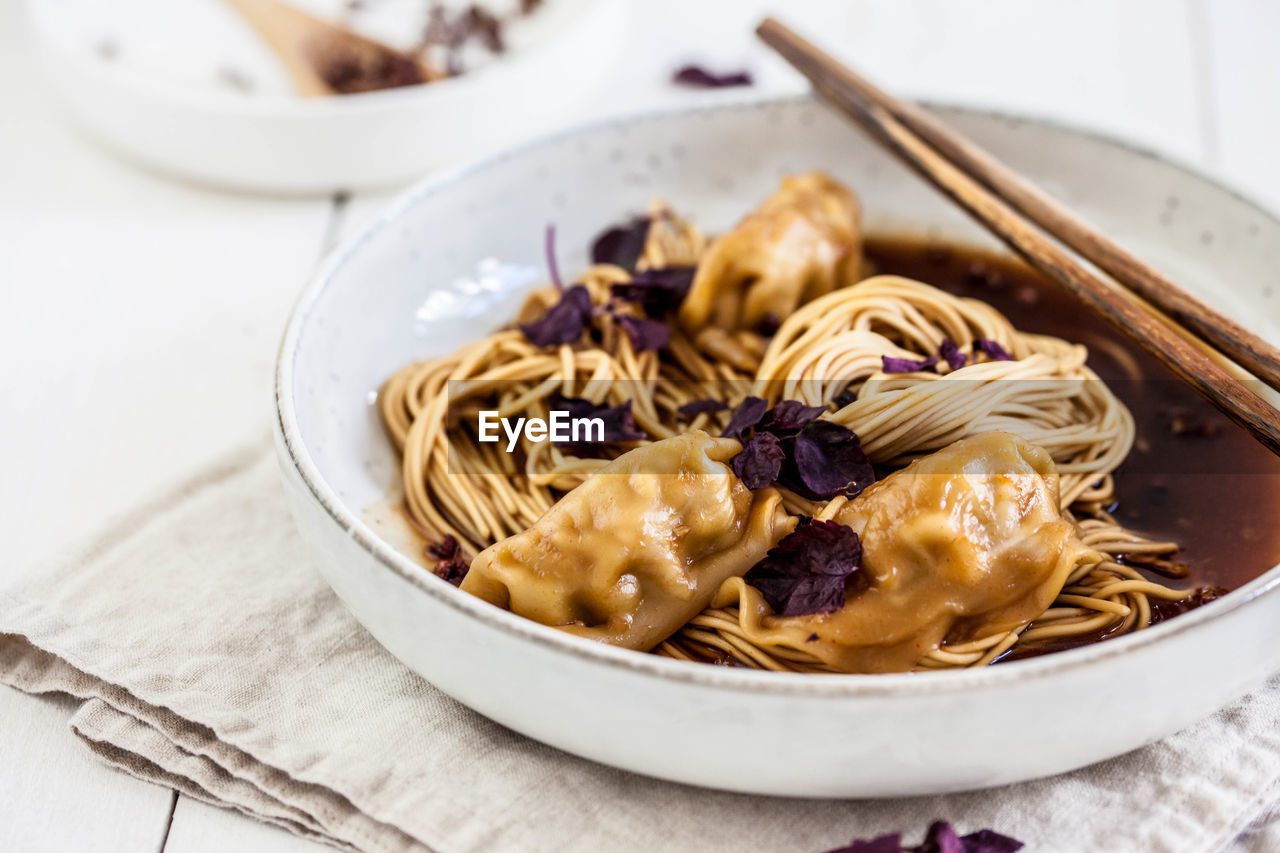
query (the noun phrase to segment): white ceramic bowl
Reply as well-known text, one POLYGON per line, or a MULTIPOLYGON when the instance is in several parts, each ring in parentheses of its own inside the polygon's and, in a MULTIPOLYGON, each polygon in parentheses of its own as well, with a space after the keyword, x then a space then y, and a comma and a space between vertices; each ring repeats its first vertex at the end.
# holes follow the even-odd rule
MULTIPOLYGON (((985 245, 990 240, 944 201, 828 111, 804 99, 732 105, 640 117, 572 131, 422 183, 401 197, 381 218, 334 253, 301 298, 284 337, 278 370, 279 452, 292 507, 326 577, 357 618, 401 660, 455 698, 515 730, 582 756, 658 777, 717 788, 781 795, 870 796, 918 794, 997 785, 1065 771, 1121 753, 1170 733, 1237 697, 1280 665, 1280 567, 1210 605, 1140 633, 1073 651, 972 671, 871 676, 778 674, 683 663, 592 643, 516 617, 458 591, 398 552, 360 519, 362 509, 382 499, 395 474, 394 458, 371 405, 371 393, 397 366, 442 353, 508 320, 520 299, 503 291, 502 281, 523 283, 542 266, 542 228, 557 224, 561 269, 581 268, 589 235, 656 196, 665 197, 713 230, 725 227, 771 190, 783 173, 825 167, 860 192, 872 231, 911 229, 985 245), (500 259, 514 275, 476 276, 477 263, 492 273, 500 259)), ((1273 337, 1280 306, 1268 283, 1280 264, 1280 221, 1205 178, 1114 141, 1048 124, 945 108, 943 116, 1194 289, 1273 337)))
POLYGON ((502 147, 555 128, 597 86, 600 76, 582 72, 603 65, 615 50, 622 31, 623 5, 615 0, 551 0, 528 21, 537 36, 504 57, 457 78, 428 85, 333 98, 304 98, 285 93, 246 94, 195 83, 201 69, 211 83, 219 53, 196 60, 186 54, 220 50, 267 73, 275 69, 254 35, 216 0, 134 0, 125 4, 104 4, 88 0, 29 0, 28 12, 47 76, 80 123, 111 148, 170 174, 232 188, 273 192, 326 192, 391 185, 418 177, 432 168, 502 147), (119 58, 108 62, 94 53, 95 40, 120 39, 119 58), (134 53, 145 53, 149 63, 140 68, 129 63, 134 53))

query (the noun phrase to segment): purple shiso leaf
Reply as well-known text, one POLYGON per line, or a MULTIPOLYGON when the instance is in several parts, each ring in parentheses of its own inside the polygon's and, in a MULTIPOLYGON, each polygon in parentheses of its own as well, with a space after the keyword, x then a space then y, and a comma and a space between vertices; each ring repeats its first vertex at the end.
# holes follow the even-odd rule
POLYGON ((828 853, 902 853, 901 833, 892 833, 869 839, 855 839, 847 845, 826 852, 828 853))
POLYGON ((555 288, 560 291, 564 291, 564 285, 559 270, 555 254, 555 246, 556 230, 554 224, 548 224, 545 231, 544 242, 544 253, 549 274, 555 288))
POLYGON ((623 329, 630 338, 634 352, 652 351, 660 349, 667 344, 670 338, 670 327, 665 323, 659 320, 643 318, 637 318, 629 315, 621 314, 616 317, 616 321, 623 329))
POLYGON ((837 395, 833 402, 834 409, 838 411, 856 401, 857 395, 852 389, 846 388, 837 395))
POLYGON ((520 324, 519 329, 531 343, 541 347, 573 343, 581 337, 589 322, 592 310, 591 298, 585 285, 574 285, 563 292, 560 300, 547 311, 540 319, 528 324, 520 324))
POLYGON ((749 86, 753 84, 753 76, 745 70, 741 71, 718 74, 698 65, 690 64, 679 69, 673 75, 672 80, 675 84, 695 88, 719 88, 739 86, 749 86))
POLYGON ((937 355, 919 360, 886 356, 882 356, 882 371, 889 374, 919 372, 934 366, 939 360, 937 355))
POLYGON ((635 273, 629 282, 614 284, 611 289, 611 294, 614 298, 640 305, 648 316, 659 317, 679 306, 690 288, 694 277, 695 267, 687 266, 678 266, 658 269, 650 269, 635 273))
POLYGON ((915 853, 965 853, 963 842, 951 824, 945 821, 934 821, 927 830, 923 843, 915 848, 915 853))
POLYGON ((723 437, 736 437, 741 438, 746 431, 760 422, 769 407, 767 401, 758 397, 749 396, 744 399, 733 412, 726 430, 722 433, 723 437))
POLYGON ((819 420, 806 425, 793 439, 788 462, 784 467, 780 483, 798 494, 813 500, 823 500, 842 494, 853 498, 874 482, 875 474, 872 464, 861 448, 857 435, 845 427, 831 421, 819 420))
POLYGON ((632 410, 632 402, 629 400, 617 406, 607 407, 585 399, 564 397, 556 393, 548 399, 548 408, 552 411, 565 411, 571 419, 588 418, 599 418, 604 422, 602 442, 555 442, 557 446, 573 448, 588 447, 598 443, 608 443, 647 439, 647 434, 638 428, 634 421, 632 410))
POLYGON ((792 616, 834 612, 844 604, 846 579, 860 567, 861 545, 857 533, 847 526, 831 521, 815 520, 784 537, 765 557, 746 573, 744 580, 759 591, 776 614, 783 616, 792 616))
POLYGON ((817 419, 828 408, 824 406, 808 406, 795 400, 781 400, 759 421, 756 427, 759 431, 771 432, 780 438, 795 434, 807 424, 817 419))
POLYGON ((896 833, 863 840, 855 839, 847 846, 831 850, 826 853, 1014 853, 1024 847, 1022 842, 989 829, 980 830, 961 837, 950 824, 944 821, 936 821, 929 827, 925 840, 918 846, 906 847, 901 844, 901 835, 896 833))
POLYGON ((730 464, 733 470, 749 489, 760 489, 773 483, 778 477, 785 455, 778 438, 772 434, 765 432, 756 432, 743 446, 742 450, 733 457, 730 464))
POLYGON ((1001 345, 996 341, 989 339, 983 339, 979 338, 974 341, 973 346, 974 352, 983 352, 990 360, 1010 361, 1015 360, 1011 354, 1001 345))
POLYGON ((1021 841, 989 829, 983 829, 961 837, 962 848, 965 853, 1014 853, 1025 846, 1021 841))
POLYGON ((644 248, 650 225, 650 218, 646 216, 634 218, 626 224, 612 227, 601 233, 593 242, 591 248, 591 258, 593 263, 602 264, 613 264, 633 272, 644 248))
POLYGON ((677 415, 682 419, 688 421, 701 414, 715 413, 729 409, 728 405, 718 400, 710 398, 704 398, 686 403, 677 408, 677 415))
POLYGON ((950 338, 944 338, 939 349, 939 354, 942 359, 946 361, 952 371, 965 367, 967 363, 967 357, 950 338))

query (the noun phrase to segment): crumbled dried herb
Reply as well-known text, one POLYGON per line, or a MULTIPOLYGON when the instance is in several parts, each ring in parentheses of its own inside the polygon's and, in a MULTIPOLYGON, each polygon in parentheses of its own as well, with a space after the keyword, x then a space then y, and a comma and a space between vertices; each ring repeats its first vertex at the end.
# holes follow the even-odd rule
POLYGON ((456 538, 451 535, 446 535, 440 542, 428 544, 425 550, 428 556, 437 560, 432 572, 439 577, 456 586, 460 584, 465 577, 469 569, 469 565, 460 552, 456 538))
POLYGON ((678 69, 672 76, 673 83, 690 88, 721 88, 741 86, 752 86, 754 81, 751 73, 745 70, 718 74, 696 64, 691 64, 678 69))
POLYGON ((351 44, 335 41, 316 48, 312 60, 321 79, 336 94, 354 94, 420 84, 427 81, 417 60, 396 51, 363 44, 351 44))
POLYGON ((792 616, 834 612, 844 605, 847 579, 861 567, 861 544, 857 533, 851 528, 833 521, 814 520, 810 524, 801 526, 784 538, 744 576, 745 582, 757 589, 777 615, 792 616))

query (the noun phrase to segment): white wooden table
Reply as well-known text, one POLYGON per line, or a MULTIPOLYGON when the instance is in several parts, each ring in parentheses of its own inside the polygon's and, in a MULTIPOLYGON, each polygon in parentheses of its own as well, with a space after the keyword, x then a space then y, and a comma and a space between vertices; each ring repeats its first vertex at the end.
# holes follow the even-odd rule
MULTIPOLYGON (((269 427, 270 378, 277 339, 292 301, 323 251, 387 200, 387 195, 358 195, 345 205, 330 199, 269 199, 204 190, 158 178, 105 153, 68 125, 33 73, 23 14, 17 0, 0 3, 0 357, 4 406, 0 424, 0 511, 6 552, 0 579, 36 568, 71 540, 82 539, 170 480, 269 427)), ((771 4, 803 30, 812 31, 894 91, 1046 115, 1116 133, 1218 173, 1248 193, 1280 209, 1280 2, 1265 0, 1075 0, 1053 4, 1022 0, 795 0, 771 4)), ((208 851, 309 849, 309 842, 106 769, 79 746, 65 726, 71 703, 0 689, 0 848, 12 850, 208 851)), ((681 61, 701 58, 716 67, 753 66, 762 90, 798 90, 798 80, 765 58, 748 33, 767 4, 746 0, 633 0, 632 43, 615 68, 599 71, 612 80, 588 117, 697 97, 668 86, 667 75, 681 61)))

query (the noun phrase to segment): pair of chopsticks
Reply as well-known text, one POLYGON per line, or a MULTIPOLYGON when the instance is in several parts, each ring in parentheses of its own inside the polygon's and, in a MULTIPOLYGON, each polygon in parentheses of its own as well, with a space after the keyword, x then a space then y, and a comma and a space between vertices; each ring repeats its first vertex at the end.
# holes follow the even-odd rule
POLYGON ((1280 390, 1280 350, 1190 295, 963 136, 919 108, 890 96, 785 26, 770 17, 759 26, 756 34, 813 83, 816 93, 856 123, 1030 263, 1147 351, 1275 454, 1280 457, 1280 412, 1239 379, 1239 365, 1274 389, 1280 390), (1121 286, 1110 283, 1089 269, 1055 241, 1065 245, 1114 278, 1121 286))

